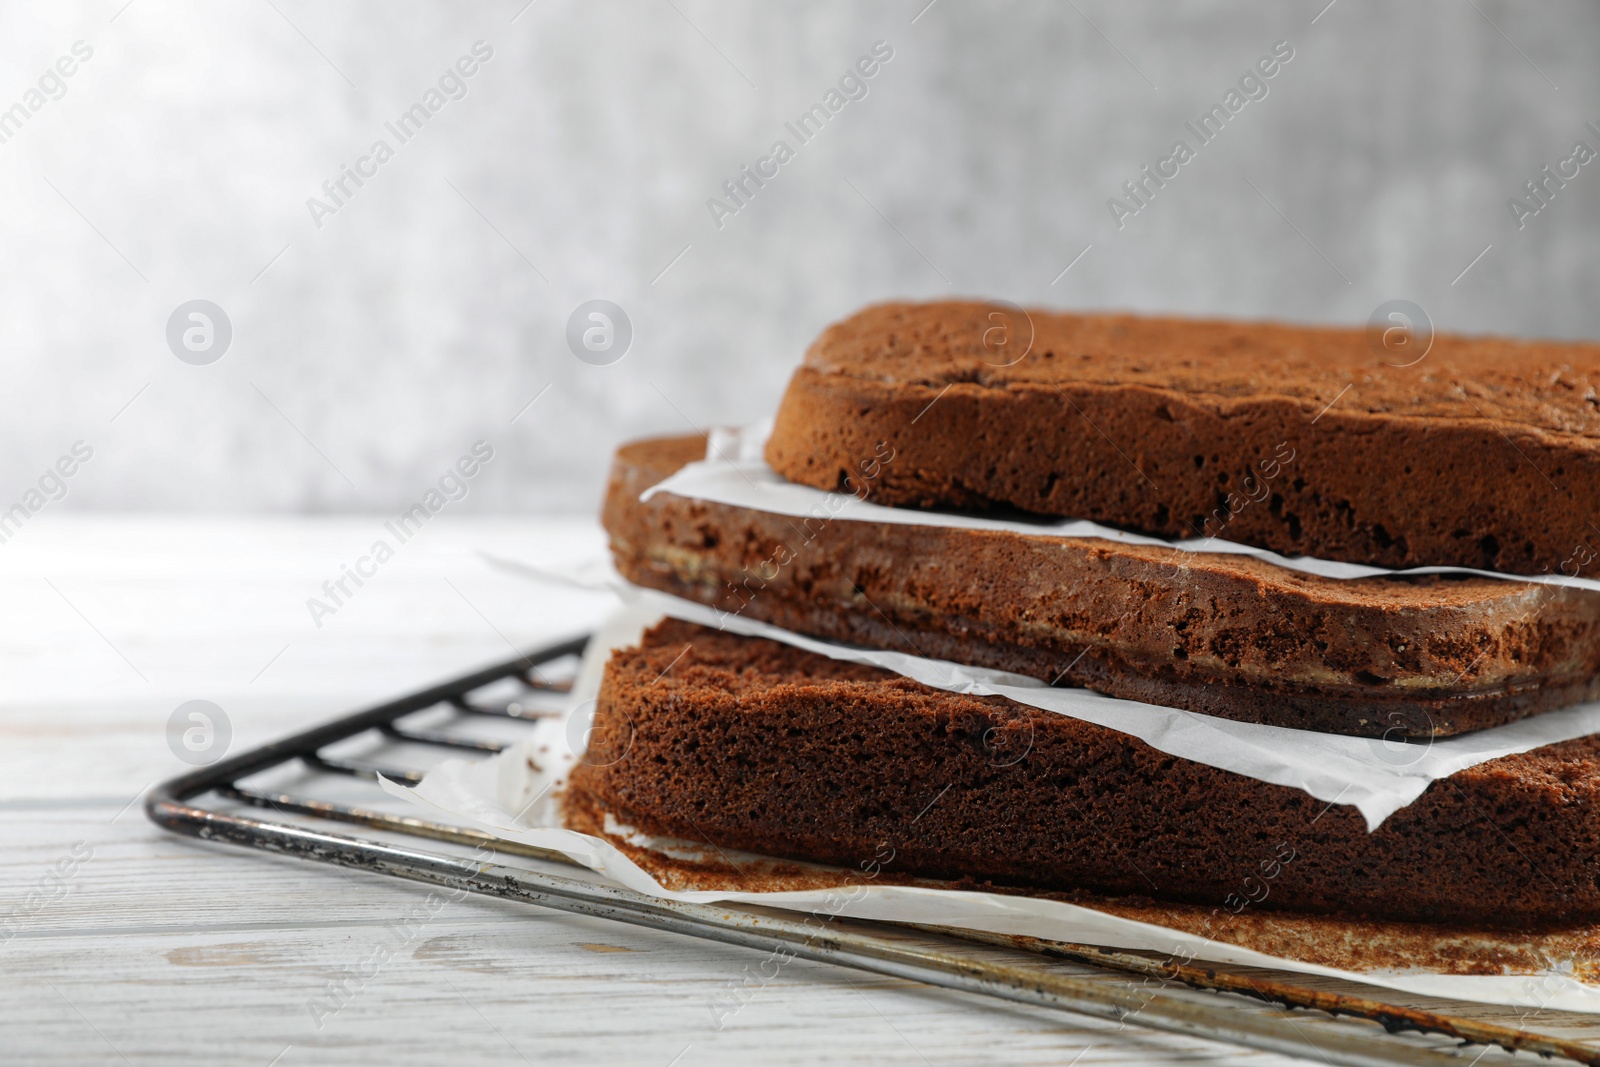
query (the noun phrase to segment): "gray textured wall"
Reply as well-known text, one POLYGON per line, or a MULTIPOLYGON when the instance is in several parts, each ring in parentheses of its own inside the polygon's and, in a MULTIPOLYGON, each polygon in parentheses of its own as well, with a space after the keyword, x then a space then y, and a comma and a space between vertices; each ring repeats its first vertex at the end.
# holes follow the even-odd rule
POLYGON ((396 509, 414 500, 480 437, 497 450, 460 509, 571 511, 594 507, 610 448, 626 437, 766 414, 809 339, 827 322, 880 297, 978 293, 1047 304, 1358 322, 1391 297, 1418 301, 1442 329, 1599 337, 1600 164, 1586 166, 1519 230, 1506 201, 1581 138, 1600 151, 1600 7, 1588 2, 1367 2, 985 4, 916 0, 879 4, 541 1, 446 5, 23 0, 0 7, 0 106, 41 104, 0 148, 0 508, 16 499, 80 438, 95 450, 57 507, 314 511, 396 509), (1295 57, 1120 230, 1106 201, 1174 141, 1280 39, 1295 57), (569 313, 592 297, 622 305, 635 329, 628 355, 608 367, 579 362, 564 342, 569 313), (190 366, 169 351, 165 325, 177 305, 198 297, 224 308, 234 337, 220 361, 190 366), (808 145, 784 129, 880 39, 894 56, 808 145), (494 54, 407 144, 384 129, 480 39, 494 54), (781 136, 798 152, 720 229, 705 201, 781 136), (382 137, 396 154, 318 227, 306 202, 382 137), (27 93, 81 39, 94 53, 70 78, 27 93))

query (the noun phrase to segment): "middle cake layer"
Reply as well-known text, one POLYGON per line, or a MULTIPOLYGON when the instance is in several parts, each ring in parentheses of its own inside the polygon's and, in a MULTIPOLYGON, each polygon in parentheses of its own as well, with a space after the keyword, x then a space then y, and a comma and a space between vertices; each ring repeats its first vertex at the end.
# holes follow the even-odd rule
POLYGON ((641 503, 642 492, 704 454, 704 438, 697 435, 636 442, 619 450, 602 515, 618 569, 631 581, 806 634, 1004 670, 1125 698, 1240 720, 1350 735, 1394 738, 1447 736, 1600 697, 1600 593, 1459 575, 1338 580, 1287 570, 1253 558, 1072 538, 881 523, 803 519, 661 494, 641 503))

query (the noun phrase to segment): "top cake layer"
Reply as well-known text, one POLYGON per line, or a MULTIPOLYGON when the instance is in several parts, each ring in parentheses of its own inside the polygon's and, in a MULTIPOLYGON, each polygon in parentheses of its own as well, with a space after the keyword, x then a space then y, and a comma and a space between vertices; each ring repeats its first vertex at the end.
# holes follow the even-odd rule
POLYGON ((1600 538, 1600 421, 1600 345, 1438 335, 1422 359, 1369 345, 1365 330, 1116 315, 1006 312, 990 303, 952 302, 876 305, 828 328, 811 347, 780 408, 766 458, 785 477, 824 489, 847 488, 886 505, 974 507, 1012 506, 1043 514, 1080 517, 1172 537, 1218 536, 1283 552, 1387 566, 1460 565, 1518 573, 1589 573, 1600 538))
POLYGON ((920 304, 892 303, 870 307, 826 329, 806 353, 807 368, 899 385, 970 383, 996 388, 1033 384, 1087 384, 1168 390, 1196 400, 1281 399, 1306 405, 1313 416, 1338 396, 1341 415, 1361 414, 1453 420, 1493 420, 1515 428, 1600 439, 1600 344, 1436 335, 1425 357, 1412 366, 1397 366, 1417 357, 1372 348, 1363 329, 1114 314, 1067 314, 1033 309, 1020 316, 990 302, 951 301, 920 304), (1031 323, 1032 347, 1023 354, 1031 323))

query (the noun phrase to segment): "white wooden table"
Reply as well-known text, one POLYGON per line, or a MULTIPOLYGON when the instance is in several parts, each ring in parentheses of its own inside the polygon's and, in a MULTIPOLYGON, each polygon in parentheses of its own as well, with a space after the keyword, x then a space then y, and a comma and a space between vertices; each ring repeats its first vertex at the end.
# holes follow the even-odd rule
POLYGON ((387 929, 427 898, 428 888, 177 838, 148 824, 136 800, 151 784, 185 769, 167 748, 166 722, 177 704, 200 697, 225 709, 236 750, 587 627, 607 608, 606 598, 517 582, 492 571, 474 554, 481 549, 560 562, 598 552, 602 537, 591 521, 437 519, 317 629, 304 602, 381 534, 381 519, 95 518, 44 513, 0 549, 0 740, 6 753, 0 787, 0 920, 16 933, 0 943, 0 1058, 27 1063, 365 1064, 524 1063, 858 1063, 865 1064, 1294 1062, 1215 1045, 1016 1007, 796 960, 720 1030, 709 1004, 753 957, 745 950, 475 897, 451 905, 319 1028, 310 1005, 344 969, 367 959, 387 929), (64 892, 48 879, 67 860, 64 892))

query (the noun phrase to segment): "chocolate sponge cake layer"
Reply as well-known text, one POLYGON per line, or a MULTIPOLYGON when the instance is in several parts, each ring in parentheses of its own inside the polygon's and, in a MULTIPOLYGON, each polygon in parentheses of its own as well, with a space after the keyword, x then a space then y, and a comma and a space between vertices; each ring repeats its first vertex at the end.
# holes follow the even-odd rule
POLYGON ((1245 556, 1195 553, 1095 540, 880 523, 802 519, 662 494, 641 503, 640 493, 704 454, 704 438, 689 435, 627 444, 617 452, 603 514, 617 568, 631 581, 805 634, 1005 670, 1121 697, 1239 720, 1361 736, 1444 736, 1501 724, 1531 714, 1600 697, 1600 593, 1469 576, 1338 580, 1288 570, 1245 556))
POLYGON ((1506 927, 1595 921, 1600 907, 1600 738, 1574 740, 1487 762, 1440 781, 1370 834, 1356 809, 1171 756, 1115 731, 997 699, 950 694, 870 667, 846 664, 783 645, 668 620, 645 634, 640 647, 613 652, 597 700, 594 737, 607 739, 574 771, 569 788, 637 830, 771 855, 854 867, 891 849, 896 873, 1211 904, 1235 910, 1253 907, 1506 927))
POLYGON ((769 464, 791 480, 829 490, 847 486, 890 506, 1012 507, 1042 514, 1087 519, 1174 538, 1217 536, 1279 552, 1394 568, 1450 564, 1522 574, 1586 571, 1595 560, 1600 534, 1600 345, 1436 336, 1425 356, 1410 365, 1354 329, 1034 311, 1009 319, 1010 343, 1000 346, 995 307, 973 301, 873 306, 823 331, 790 383, 766 449, 769 464), (896 456, 870 481, 859 478, 859 466, 886 442, 896 456))

